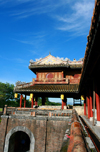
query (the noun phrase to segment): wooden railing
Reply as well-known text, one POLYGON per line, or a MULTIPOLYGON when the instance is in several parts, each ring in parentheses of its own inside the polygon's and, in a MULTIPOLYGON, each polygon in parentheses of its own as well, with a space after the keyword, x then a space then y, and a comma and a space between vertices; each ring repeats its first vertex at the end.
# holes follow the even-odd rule
POLYGON ((33 82, 28 82, 30 83, 25 83, 19 84, 14 87, 14 91, 16 88, 20 88, 19 89, 24 87, 28 87, 33 85, 33 82))
POLYGON ((37 78, 33 78, 33 82, 36 82, 34 83, 39 82, 64 82, 68 83, 68 78, 43 78, 45 79, 41 78, 42 79, 37 78))
POLYGON ((22 88, 32 86, 36 84, 78 84, 79 83, 79 79, 75 79, 61 78, 63 79, 56 78, 58 79, 54 78, 48 79, 50 78, 41 79, 33 78, 32 82, 27 83, 23 83, 17 84, 15 88, 14 87, 15 91, 17 87, 18 89, 22 88))

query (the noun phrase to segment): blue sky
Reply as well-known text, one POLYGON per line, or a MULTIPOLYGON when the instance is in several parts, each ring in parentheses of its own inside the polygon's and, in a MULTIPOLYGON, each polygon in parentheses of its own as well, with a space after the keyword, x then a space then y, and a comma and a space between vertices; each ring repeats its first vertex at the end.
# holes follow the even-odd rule
POLYGON ((93 13, 94 3, 95 0, 0 0, 0 82, 7 82, 15 84, 15 82, 19 80, 19 81, 30 82, 35 75, 28 69, 30 59, 34 59, 33 60, 45 57, 51 52, 51 56, 69 58, 71 60, 75 59, 78 60, 84 56, 87 40, 87 36, 89 32, 91 22, 91 18, 93 13))

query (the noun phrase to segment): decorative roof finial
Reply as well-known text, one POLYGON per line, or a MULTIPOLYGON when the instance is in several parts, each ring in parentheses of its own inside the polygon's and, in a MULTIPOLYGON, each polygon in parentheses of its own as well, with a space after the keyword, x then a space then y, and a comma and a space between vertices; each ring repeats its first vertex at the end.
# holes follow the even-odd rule
POLYGON ((49 55, 51 55, 51 52, 49 52, 49 55))

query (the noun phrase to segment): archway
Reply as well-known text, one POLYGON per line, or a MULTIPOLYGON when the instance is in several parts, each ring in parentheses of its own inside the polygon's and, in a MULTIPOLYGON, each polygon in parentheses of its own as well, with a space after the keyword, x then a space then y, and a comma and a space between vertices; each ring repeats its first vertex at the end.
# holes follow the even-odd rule
MULTIPOLYGON (((15 139, 19 136, 17 135, 21 133, 21 136, 23 136, 18 138, 20 138, 22 143, 21 142, 22 146, 25 142, 25 139, 28 140, 29 144, 28 143, 29 148, 29 152, 34 152, 35 140, 33 133, 26 127, 20 126, 18 126, 10 130, 6 136, 5 141, 4 152, 10 152, 9 149, 10 151, 9 147, 10 149, 10 141, 13 139, 15 139)), ((15 147, 15 142, 14 145, 12 148, 13 150, 15 147)), ((16 144, 20 144, 18 143, 16 142, 16 144)))
POLYGON ((13 133, 10 138, 9 141, 9 145, 8 152, 25 152, 30 150, 30 139, 28 135, 24 132, 20 131, 16 131, 18 132, 13 133))

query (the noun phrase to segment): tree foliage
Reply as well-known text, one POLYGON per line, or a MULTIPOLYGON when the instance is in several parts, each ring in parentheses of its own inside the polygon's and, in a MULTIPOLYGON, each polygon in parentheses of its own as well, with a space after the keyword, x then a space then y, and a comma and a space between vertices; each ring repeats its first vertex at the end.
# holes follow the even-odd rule
MULTIPOLYGON (((10 106, 13 107, 19 107, 20 99, 20 94, 18 94, 18 98, 16 99, 14 99, 14 94, 13 89, 14 91, 14 85, 13 84, 5 83, 0 82, 0 106, 1 108, 5 106, 3 105, 6 105, 10 107, 10 106)), ((62 105, 60 103, 50 102, 48 98, 46 96, 45 101, 45 105, 62 105)), ((26 107, 31 107, 31 102, 28 101, 30 100, 26 100, 26 107)), ((42 104, 42 98, 39 97, 38 100, 38 105, 41 106, 42 104)), ((24 105, 24 99, 22 102, 22 108, 24 105)))
MULTIPOLYGON (((60 106, 62 104, 60 103, 50 102, 48 98, 46 96, 45 101, 45 105, 56 106, 60 106)), ((38 98, 38 105, 41 106, 42 104, 42 98, 38 98)))
POLYGON ((5 83, 0 82, 0 107, 2 107, 8 102, 14 99, 14 92, 13 94, 14 85, 13 84, 5 83))
POLYGON ((18 97, 15 101, 14 97, 14 93, 13 91, 14 89, 14 85, 13 84, 5 83, 0 82, 0 107, 4 107, 4 105, 15 107, 18 107, 19 105, 20 96, 18 93, 18 97))

